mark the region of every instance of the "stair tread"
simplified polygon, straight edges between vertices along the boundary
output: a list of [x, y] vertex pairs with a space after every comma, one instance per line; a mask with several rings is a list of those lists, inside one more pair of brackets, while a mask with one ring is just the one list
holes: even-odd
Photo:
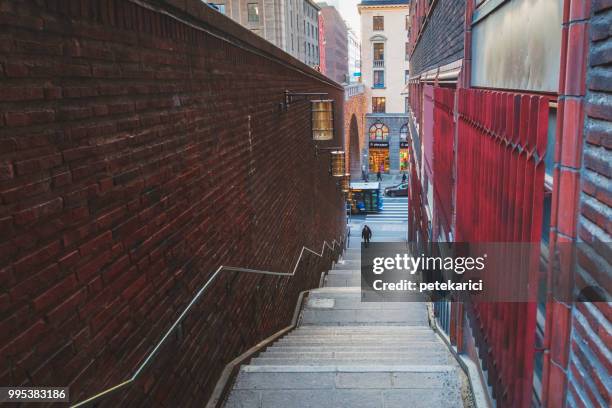
[[275, 341], [246, 365], [241, 366], [234, 385], [224, 406], [228, 408], [290, 408], [294, 407], [341, 408], [404, 408], [408, 400], [412, 408], [439, 406], [458, 408], [463, 407], [457, 364], [444, 343], [429, 325], [426, 305], [422, 303], [361, 302], [361, 250], [359, 242], [354, 242], [342, 258], [326, 276], [325, 287], [311, 290], [302, 310], [300, 326]]

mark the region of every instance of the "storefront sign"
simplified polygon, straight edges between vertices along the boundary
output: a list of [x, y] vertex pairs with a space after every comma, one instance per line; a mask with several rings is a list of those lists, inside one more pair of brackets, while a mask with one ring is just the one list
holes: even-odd
[[405, 141], [400, 141], [400, 148], [403, 149], [407, 149], [411, 146], [409, 146], [409, 142]]
[[370, 141], [369, 143], [369, 147], [372, 148], [388, 148], [389, 146], [389, 145], [387, 141]]

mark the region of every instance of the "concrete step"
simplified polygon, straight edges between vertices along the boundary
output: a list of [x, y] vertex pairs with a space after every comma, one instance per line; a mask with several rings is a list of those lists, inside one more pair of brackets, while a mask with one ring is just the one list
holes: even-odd
[[286, 344], [293, 343], [297, 344], [301, 342], [318, 343], [333, 345], [344, 345], [354, 343], [366, 345], [374, 344], [378, 343], [383, 344], [399, 344], [408, 345], [415, 341], [424, 342], [438, 342], [436, 338], [426, 334], [418, 334], [410, 336], [405, 336], [393, 338], [393, 336], [377, 337], [353, 336], [331, 337], [315, 336], [317, 337], [303, 336], [289, 337], [277, 340], [274, 344]]
[[361, 278], [361, 271], [359, 270], [332, 270], [328, 272], [327, 277], [348, 278]]
[[379, 344], [391, 347], [394, 345], [408, 346], [414, 342], [434, 342], [437, 340], [433, 337], [423, 334], [424, 335], [418, 335], [394, 339], [391, 336], [384, 338], [371, 337], [367, 338], [363, 337], [341, 338], [333, 338], [323, 337], [311, 338], [306, 336], [302, 337], [295, 337], [277, 340], [273, 345], [295, 345], [295, 346], [308, 344], [317, 345], [324, 345], [326, 344], [339, 346], [352, 345], [357, 345], [370, 346]]
[[326, 279], [325, 282], [325, 286], [330, 287], [351, 287], [360, 286], [361, 284], [361, 280], [359, 279], [335, 279], [331, 278], [333, 279]]
[[279, 358], [257, 357], [252, 359], [250, 365], [327, 365], [331, 364], [352, 365], [428, 365], [435, 364], [442, 365], [452, 363], [452, 357], [445, 355], [441, 356], [434, 353], [428, 353], [402, 358], [391, 356], [386, 357], [374, 356], [373, 357], [365, 356], [356, 358], [344, 357], [318, 358], [312, 358], [306, 357], [302, 358], [296, 357]]
[[[333, 351], [356, 352], [386, 352], [391, 349], [383, 344], [379, 345], [344, 345], [346, 346], [337, 345], [322, 344], [318, 346], [287, 346], [279, 345], [269, 346], [265, 351], [295, 352], [297, 353], [304, 352]], [[419, 350], [423, 352], [433, 349], [443, 348], [444, 344], [436, 344], [429, 341], [415, 342], [417, 341], [399, 346], [394, 346], [391, 350], [399, 352], [409, 352], [413, 350]]]
[[337, 339], [331, 340], [327, 338], [320, 338], [316, 339], [304, 338], [279, 339], [273, 344], [276, 346], [309, 346], [313, 347], [328, 344], [338, 346], [362, 346], [367, 347], [379, 345], [388, 347], [390, 348], [398, 346], [409, 346], [414, 343], [433, 342], [436, 340], [431, 337], [423, 335], [424, 336], [415, 336], [408, 339], [404, 338], [399, 340], [388, 339], [379, 339], [375, 338], [363, 339], [356, 338], [350, 339]]
[[359, 340], [371, 339], [375, 340], [378, 339], [383, 340], [388, 338], [391, 339], [411, 339], [418, 336], [431, 336], [431, 338], [437, 338], [431, 330], [417, 328], [411, 331], [392, 331], [388, 330], [373, 332], [375, 331], [369, 332], [365, 331], [361, 332], [350, 331], [342, 332], [324, 332], [320, 330], [308, 330], [303, 325], [299, 331], [294, 331], [283, 337], [292, 339], [297, 338], [324, 339], [332, 339], [336, 340], [345, 339], [361, 339]]
[[237, 377], [234, 387], [224, 407], [233, 408], [241, 407], [274, 408], [312, 407], [322, 408], [403, 408], [407, 406], [418, 408], [442, 407], [455, 408], [462, 407], [459, 385], [454, 368], [449, 366], [403, 366], [399, 365], [384, 367], [360, 366], [267, 366], [243, 366]]
[[426, 322], [426, 316], [400, 309], [381, 309], [385, 311], [370, 309], [354, 310], [313, 310], [307, 309], [303, 311], [302, 320], [303, 324], [330, 325], [386, 325], [396, 324], [413, 325], [421, 325]]
[[375, 326], [370, 328], [359, 326], [340, 326], [336, 327], [324, 326], [300, 326], [292, 331], [290, 334], [305, 332], [312, 334], [316, 333], [329, 334], [391, 334], [423, 332], [430, 333], [431, 329], [427, 326]]
[[335, 333], [331, 332], [326, 332], [319, 330], [306, 330], [307, 326], [303, 326], [301, 330], [295, 331], [283, 337], [289, 339], [298, 339], [302, 338], [317, 339], [328, 339], [332, 340], [353, 339], [365, 340], [370, 339], [374, 340], [397, 339], [413, 339], [416, 337], [424, 337], [437, 339], [435, 334], [425, 329], [421, 330], [405, 331], [395, 331], [386, 330], [383, 332], [359, 332], [355, 331], [345, 332], [339, 332]]
[[331, 270], [359, 270], [361, 267], [361, 260], [359, 259], [355, 259], [351, 260], [347, 260], [341, 261], [335, 264], [333, 269]]
[[316, 351], [289, 351], [267, 350], [258, 356], [261, 358], [275, 358], [298, 359], [360, 359], [362, 358], [373, 359], [377, 358], [384, 359], [388, 358], [393, 359], [422, 359], [425, 350], [429, 356], [433, 356], [442, 357], [446, 356], [445, 349], [431, 349], [420, 349], [397, 351], [392, 349], [373, 351], [344, 351], [332, 350], [326, 351], [322, 350]]

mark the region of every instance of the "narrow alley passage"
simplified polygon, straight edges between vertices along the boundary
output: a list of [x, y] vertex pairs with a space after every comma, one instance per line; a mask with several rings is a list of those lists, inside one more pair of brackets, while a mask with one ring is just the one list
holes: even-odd
[[[390, 217], [376, 221], [352, 219], [351, 241], [342, 258], [326, 276], [324, 287], [310, 291], [297, 328], [277, 341], [241, 368], [225, 408], [248, 407], [283, 408], [288, 406], [350, 408], [463, 407], [460, 373], [460, 368], [446, 346], [429, 325], [427, 304], [420, 302], [362, 302], [360, 270], [361, 252], [360, 231], [364, 223], [371, 225], [374, 241], [397, 242], [406, 240], [405, 222]], [[386, 197], [382, 216], [388, 210]], [[394, 183], [391, 178], [383, 186]]]

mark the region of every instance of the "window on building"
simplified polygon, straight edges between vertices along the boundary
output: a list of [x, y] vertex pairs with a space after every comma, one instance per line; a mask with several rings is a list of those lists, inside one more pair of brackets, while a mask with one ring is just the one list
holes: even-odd
[[405, 44], [405, 60], [407, 61], [409, 60], [409, 56], [410, 52], [409, 44], [407, 41]]
[[372, 109], [373, 113], [385, 113], [386, 111], [386, 98], [384, 97], [372, 97]]
[[409, 125], [405, 124], [400, 128], [400, 141], [405, 142], [407, 141], [408, 133], [408, 126]]
[[407, 32], [410, 28], [410, 17], [411, 16], [407, 15], [405, 17], [405, 28]]
[[405, 84], [408, 84], [409, 80], [409, 70], [405, 70]]
[[408, 113], [409, 111], [409, 98], [407, 97], [405, 97], [405, 113]]
[[259, 7], [258, 3], [248, 3], [247, 6], [247, 10], [248, 22], [256, 23], [259, 22]]
[[373, 46], [373, 51], [374, 61], [383, 61], [384, 59], [384, 43], [374, 43]]
[[383, 31], [384, 29], [384, 17], [382, 16], [373, 16], [373, 30], [376, 31]]
[[385, 86], [384, 70], [375, 70], [373, 75], [374, 79], [374, 87], [377, 88], [384, 88]]
[[377, 122], [371, 126], [369, 130], [369, 134], [370, 140], [377, 141], [385, 141], [387, 140], [389, 131], [387, 126], [381, 122]]
[[218, 11], [223, 14], [225, 14], [225, 4], [221, 3], [208, 3], [210, 4]]

